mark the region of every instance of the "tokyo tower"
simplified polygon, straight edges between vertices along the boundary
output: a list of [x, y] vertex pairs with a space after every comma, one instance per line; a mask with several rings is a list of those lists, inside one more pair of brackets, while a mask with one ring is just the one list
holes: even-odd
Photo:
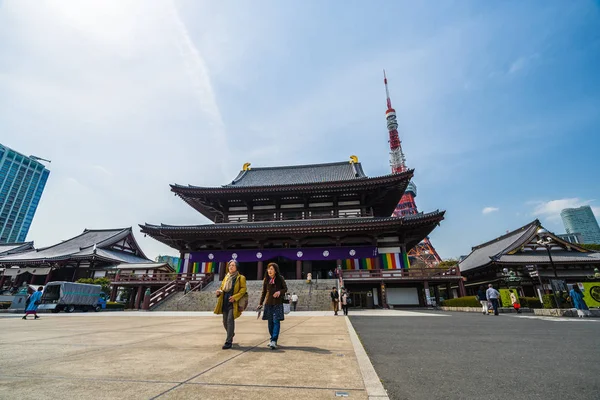
[[[387, 78], [384, 69], [384, 81], [386, 93], [387, 105], [386, 117], [389, 134], [390, 154], [390, 164], [392, 169], [392, 173], [400, 173], [407, 170], [406, 163], [406, 159], [402, 149], [397, 129], [398, 127], [396, 112], [392, 107], [389, 92]], [[409, 251], [408, 256], [414, 260], [412, 264], [422, 264], [427, 267], [434, 267], [442, 260], [431, 243], [428, 236], [417, 245]], [[417, 194], [417, 189], [414, 183], [410, 181], [405, 192], [400, 200], [393, 213], [393, 216], [400, 217], [398, 216], [417, 214], [418, 210], [415, 201]]]

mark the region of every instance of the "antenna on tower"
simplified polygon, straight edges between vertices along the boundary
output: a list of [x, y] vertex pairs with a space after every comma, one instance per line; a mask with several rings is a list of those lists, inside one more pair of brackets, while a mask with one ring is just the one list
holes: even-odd
[[393, 173], [400, 173], [406, 171], [406, 160], [401, 145], [398, 132], [397, 130], [398, 126], [395, 110], [391, 107], [391, 102], [385, 69], [383, 70], [384, 76], [384, 82], [386, 93], [387, 108], [386, 113], [387, 128], [389, 132], [390, 154], [390, 162]]
[[384, 79], [384, 83], [386, 92], [386, 96], [387, 104], [388, 109], [392, 109], [388, 86], [386, 74], [385, 69], [383, 69]]

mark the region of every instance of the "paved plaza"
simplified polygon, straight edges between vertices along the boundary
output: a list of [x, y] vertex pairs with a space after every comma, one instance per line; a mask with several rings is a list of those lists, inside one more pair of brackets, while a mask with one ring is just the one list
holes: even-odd
[[508, 398], [561, 399], [576, 393], [578, 399], [594, 399], [600, 391], [600, 347], [597, 339], [600, 332], [600, 321], [515, 315], [483, 316], [479, 314], [374, 310], [352, 312], [350, 319], [332, 316], [330, 312], [301, 312], [287, 316], [283, 323], [279, 350], [273, 351], [266, 347], [268, 336], [266, 322], [256, 319], [256, 313], [248, 313], [236, 321], [236, 341], [232, 350], [221, 350], [224, 334], [220, 318], [209, 313], [187, 312], [139, 312], [44, 314], [41, 319], [24, 321], [18, 315], [0, 314], [0, 399], [81, 398], [107, 399], [263, 399], [275, 396], [287, 399], [332, 399], [344, 395], [351, 399], [429, 399], [504, 399]]
[[[290, 399], [333, 399], [339, 391], [347, 394], [350, 399], [368, 399], [368, 392], [362, 376], [354, 346], [359, 340], [352, 340], [346, 317], [333, 317], [330, 313], [300, 313], [287, 317], [283, 323], [279, 350], [273, 351], [267, 348], [268, 334], [266, 321], [257, 320], [255, 312], [236, 320], [236, 331], [234, 349], [221, 350], [225, 335], [220, 318], [209, 313], [121, 313], [42, 314], [41, 319], [22, 321], [18, 315], [0, 315], [0, 399], [82, 399], [261, 399], [274, 397]], [[374, 389], [385, 395], [380, 383], [375, 379]]]
[[600, 319], [590, 319], [539, 317], [523, 314], [509, 314], [497, 316], [486, 316], [476, 313], [432, 313], [446, 318], [434, 318], [419, 316], [413, 318], [366, 316], [356, 313], [350, 319], [391, 399], [479, 399], [563, 399], [567, 398], [600, 399]]

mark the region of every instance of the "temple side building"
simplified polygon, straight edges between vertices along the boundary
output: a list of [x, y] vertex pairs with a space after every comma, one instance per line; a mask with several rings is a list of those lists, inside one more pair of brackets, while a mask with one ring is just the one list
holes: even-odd
[[180, 273], [214, 273], [224, 277], [226, 262], [233, 258], [239, 262], [241, 271], [250, 280], [262, 279], [267, 263], [273, 261], [279, 264], [283, 275], [288, 279], [304, 279], [310, 273], [314, 278], [327, 277], [330, 272], [343, 276], [345, 286], [359, 295], [358, 301], [374, 296], [379, 305], [420, 305], [426, 301], [423, 290], [430, 280], [445, 284], [460, 281], [458, 270], [454, 275], [441, 273], [433, 269], [425, 273], [420, 269], [411, 270], [407, 255], [408, 251], [426, 237], [444, 218], [444, 210], [396, 217], [391, 216], [413, 175], [413, 170], [376, 177], [367, 177], [356, 156], [352, 156], [349, 162], [258, 168], [245, 164], [242, 170], [231, 182], [220, 187], [208, 187], [171, 185], [171, 190], [193, 208], [213, 222], [212, 224], [179, 226], [146, 224], [140, 225], [142, 232], [179, 251], [181, 260]]

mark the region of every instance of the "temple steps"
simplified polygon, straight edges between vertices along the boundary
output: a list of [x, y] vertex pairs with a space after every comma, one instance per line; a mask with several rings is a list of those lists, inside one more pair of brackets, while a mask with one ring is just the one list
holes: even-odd
[[[297, 307], [297, 311], [325, 311], [331, 309], [331, 302], [329, 292], [336, 283], [336, 279], [323, 279], [308, 285], [305, 280], [287, 280], [288, 290], [290, 294], [294, 292], [298, 295], [299, 299]], [[156, 307], [153, 311], [213, 311], [216, 304], [215, 290], [219, 287], [220, 282], [213, 282], [201, 291], [191, 292], [184, 296], [183, 293], [178, 293], [167, 299]], [[258, 304], [262, 290], [262, 280], [258, 281], [247, 281], [247, 290], [249, 294], [249, 310], [255, 310]]]

